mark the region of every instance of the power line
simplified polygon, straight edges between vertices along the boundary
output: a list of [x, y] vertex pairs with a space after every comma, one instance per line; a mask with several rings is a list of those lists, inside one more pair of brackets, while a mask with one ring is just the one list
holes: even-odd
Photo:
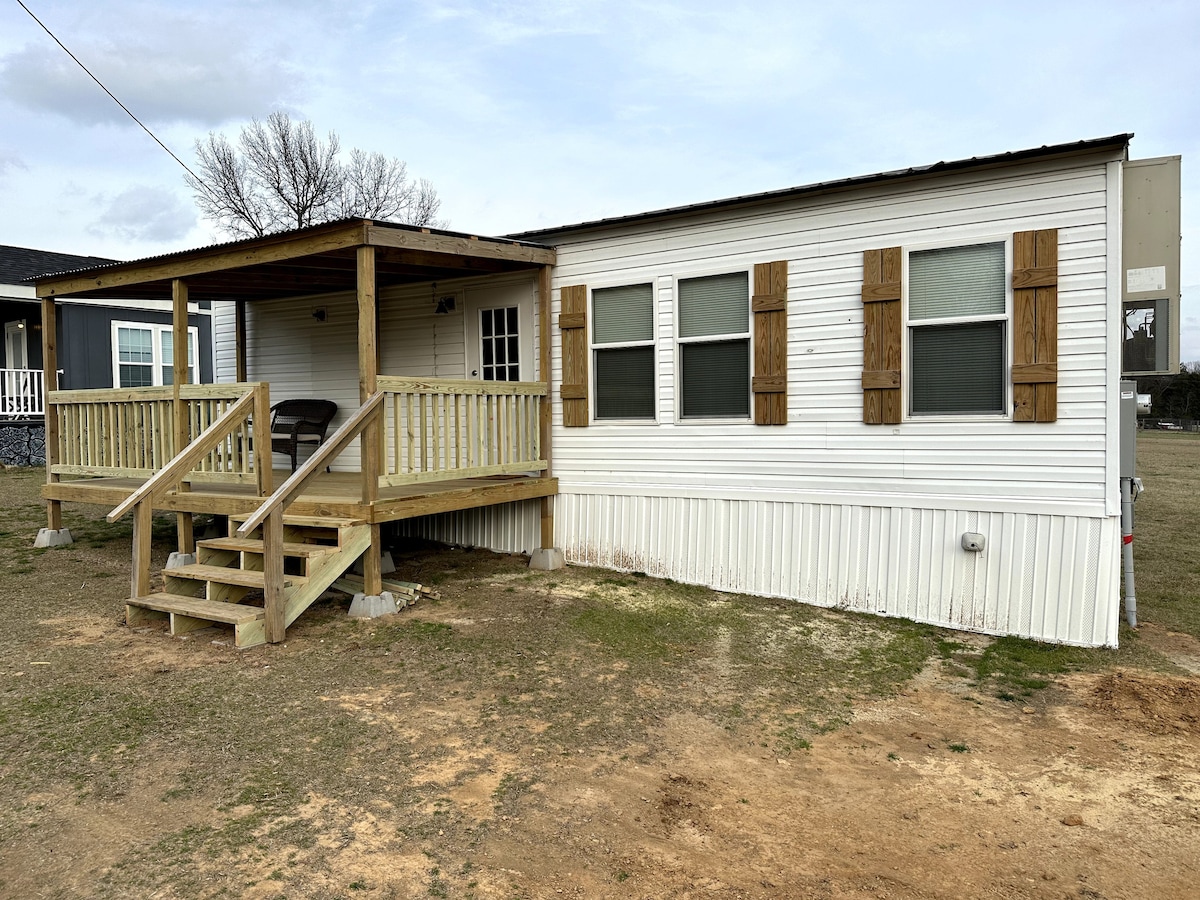
[[72, 53], [54, 33], [36, 16], [22, 0], [15, 0], [27, 13], [90, 78], [153, 140], [176, 162], [190, 175], [193, 180], [211, 194], [213, 191], [161, 140], [110, 90], [106, 87], [90, 69]]

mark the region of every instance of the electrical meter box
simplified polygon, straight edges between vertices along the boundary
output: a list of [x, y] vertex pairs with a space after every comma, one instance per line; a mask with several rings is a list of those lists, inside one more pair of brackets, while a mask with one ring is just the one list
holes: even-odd
[[1136, 474], [1136, 455], [1137, 417], [1139, 404], [1135, 381], [1124, 380], [1120, 381], [1119, 461], [1119, 478], [1133, 478]]
[[1122, 376], [1135, 376], [1178, 373], [1179, 368], [1180, 310], [1180, 156], [1123, 162], [1122, 292]]

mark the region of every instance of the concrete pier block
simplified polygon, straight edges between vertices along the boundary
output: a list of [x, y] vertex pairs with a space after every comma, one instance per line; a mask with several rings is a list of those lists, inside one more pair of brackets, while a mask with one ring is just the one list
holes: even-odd
[[65, 528], [54, 530], [47, 528], [41, 528], [35, 540], [34, 548], [49, 548], [63, 546], [67, 546], [73, 544], [73, 539], [69, 529]]
[[535, 550], [531, 556], [529, 564], [529, 569], [552, 571], [565, 567], [565, 561], [562, 551], [556, 548], [542, 549]]
[[390, 592], [385, 591], [378, 595], [367, 595], [363, 593], [355, 593], [348, 613], [349, 617], [362, 618], [373, 618], [398, 612], [399, 607], [394, 597]]
[[172, 552], [169, 556], [165, 568], [169, 569], [179, 568], [188, 565], [196, 564], [198, 558], [194, 552], [190, 554], [177, 552]]

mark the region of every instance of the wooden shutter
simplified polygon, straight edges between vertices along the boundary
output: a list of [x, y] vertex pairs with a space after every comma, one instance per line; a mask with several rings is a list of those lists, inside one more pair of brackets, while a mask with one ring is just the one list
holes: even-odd
[[787, 260], [755, 265], [752, 304], [754, 324], [754, 371], [752, 385], [754, 400], [754, 420], [756, 425], [784, 425], [787, 421]]
[[563, 411], [563, 425], [567, 427], [585, 427], [589, 424], [588, 379], [587, 297], [587, 286], [577, 285], [561, 288], [561, 308], [558, 322], [561, 333], [562, 351], [562, 378], [560, 389]]
[[1014, 409], [1014, 422], [1054, 422], [1057, 416], [1057, 333], [1058, 233], [1056, 228], [1015, 233], [1013, 237], [1013, 350], [1012, 373]]
[[901, 375], [901, 349], [903, 341], [903, 322], [901, 314], [901, 247], [865, 251], [862, 296], [864, 311], [863, 422], [867, 424], [899, 424], [902, 416]]

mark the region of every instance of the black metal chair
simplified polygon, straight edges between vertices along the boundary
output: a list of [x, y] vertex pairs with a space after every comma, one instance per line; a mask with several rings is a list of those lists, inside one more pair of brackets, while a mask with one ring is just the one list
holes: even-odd
[[310, 444], [314, 449], [324, 441], [328, 427], [337, 412], [337, 403], [322, 399], [288, 399], [272, 405], [270, 427], [272, 452], [289, 454], [292, 473], [297, 469], [297, 450], [301, 444]]

